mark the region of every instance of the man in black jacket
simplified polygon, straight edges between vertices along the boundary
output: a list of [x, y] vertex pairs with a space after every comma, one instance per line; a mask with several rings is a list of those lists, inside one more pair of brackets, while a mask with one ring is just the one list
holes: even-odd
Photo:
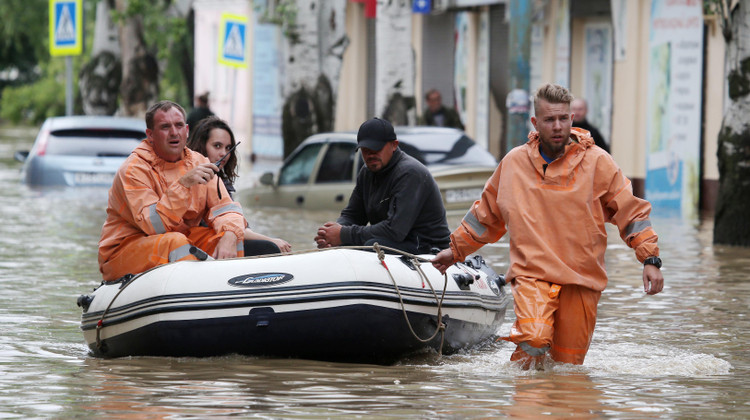
[[198, 123], [202, 120], [210, 116], [214, 115], [213, 111], [209, 107], [209, 92], [206, 92], [196, 97], [195, 102], [195, 107], [190, 112], [187, 116], [186, 121], [191, 131], [198, 128]]
[[374, 118], [362, 124], [358, 130], [357, 141], [366, 166], [360, 170], [354, 190], [347, 205], [336, 222], [328, 222], [319, 228], [315, 238], [318, 248], [323, 248], [342, 245], [371, 245], [376, 243], [416, 254], [429, 253], [433, 247], [441, 249], [448, 245], [450, 232], [446, 218], [446, 213], [438, 186], [427, 168], [418, 161], [399, 149], [394, 129], [388, 121]]
[[431, 89], [426, 93], [425, 98], [427, 106], [423, 113], [422, 120], [422, 124], [432, 126], [453, 127], [464, 131], [464, 126], [461, 121], [459, 114], [455, 109], [447, 107], [442, 104], [442, 97], [440, 92], [436, 89]]
[[609, 153], [609, 147], [602, 135], [597, 128], [589, 123], [586, 118], [587, 112], [587, 101], [577, 98], [571, 102], [570, 107], [571, 112], [574, 114], [572, 126], [582, 128], [589, 131], [594, 140], [595, 144]]

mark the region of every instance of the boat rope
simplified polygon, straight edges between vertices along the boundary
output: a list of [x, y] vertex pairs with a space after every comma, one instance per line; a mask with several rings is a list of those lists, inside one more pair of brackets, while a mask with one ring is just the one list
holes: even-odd
[[[321, 249], [315, 248], [310, 249], [276, 253], [250, 256], [237, 257], [241, 259], [258, 259], [282, 256], [296, 255], [319, 252], [324, 252], [336, 250], [347, 249], [374, 251], [374, 245], [370, 246], [360, 245], [340, 245], [340, 246], [324, 248]], [[427, 258], [394, 248], [386, 246], [379, 245], [381, 249], [388, 251], [394, 254], [399, 254], [411, 259], [423, 262], [431, 262], [431, 258]]]
[[106, 352], [106, 348], [103, 349], [104, 342], [101, 339], [101, 330], [103, 326], [104, 319], [117, 298], [124, 290], [128, 286], [134, 282], [138, 278], [142, 276], [146, 273], [156, 268], [155, 267], [136, 275], [130, 274], [126, 275], [116, 282], [102, 282], [104, 283], [115, 284], [118, 282], [122, 283], [119, 289], [103, 312], [96, 326], [96, 348], [103, 352]]
[[[442, 333], [438, 354], [441, 355], [444, 342], [446, 325], [442, 321], [442, 306], [447, 288], [447, 274], [444, 274], [444, 288], [439, 299], [433, 286], [421, 267], [421, 262], [430, 262], [430, 259], [409, 253], [398, 249], [385, 246], [376, 243], [371, 246], [342, 246], [320, 249], [315, 249], [291, 252], [284, 254], [280, 253], [243, 257], [249, 259], [264, 258], [285, 255], [300, 254], [341, 249], [350, 249], [375, 251], [381, 263], [386, 270], [398, 295], [400, 304], [407, 326], [414, 337], [419, 341], [425, 343], [434, 339], [438, 333]], [[402, 294], [390, 270], [385, 263], [385, 251], [402, 255], [410, 259], [422, 281], [422, 286], [427, 282], [437, 303], [437, 326], [435, 332], [427, 339], [421, 338], [414, 330], [406, 310]], [[101, 338], [101, 330], [104, 325], [104, 319], [119, 295], [138, 278], [160, 266], [157, 266], [136, 275], [129, 274], [119, 280], [122, 284], [103, 312], [96, 326], [96, 348], [106, 352], [101, 347], [105, 344]], [[116, 282], [104, 282], [110, 284]]]
[[[438, 299], [437, 295], [429, 279], [423, 271], [420, 264], [419, 259], [426, 260], [426, 259], [395, 249], [381, 246], [376, 242], [371, 248], [376, 252], [381, 263], [386, 270], [391, 280], [398, 295], [403, 315], [407, 325], [410, 331], [415, 338], [422, 343], [426, 343], [434, 339], [440, 332], [441, 336], [440, 344], [438, 350], [438, 355], [442, 355], [442, 350], [444, 342], [446, 325], [442, 321], [442, 307], [447, 287], [447, 274], [444, 274], [445, 278], [444, 286], [441, 297]], [[390, 270], [385, 263], [385, 254], [384, 249], [386, 249], [410, 256], [412, 262], [416, 268], [424, 285], [425, 279], [429, 286], [437, 303], [437, 326], [433, 334], [428, 338], [424, 339], [420, 337], [415, 331], [408, 316], [402, 294]]]
[[[131, 275], [128, 275], [123, 279], [123, 284], [104, 310], [96, 326], [96, 345], [97, 349], [102, 350], [103, 341], [101, 339], [101, 330], [103, 326], [103, 322], [106, 315], [117, 298], [127, 286], [132, 283], [132, 279], [136, 278]], [[127, 276], [130, 276], [129, 279]]]

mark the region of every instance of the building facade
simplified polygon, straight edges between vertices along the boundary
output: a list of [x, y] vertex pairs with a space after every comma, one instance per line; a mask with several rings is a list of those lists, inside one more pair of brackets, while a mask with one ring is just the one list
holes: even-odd
[[[713, 210], [718, 188], [717, 139], [725, 102], [724, 41], [716, 20], [702, 14], [702, 2], [695, 0], [485, 0], [448, 0], [385, 2], [369, 0], [333, 2], [326, 10], [316, 11], [316, 21], [301, 22], [307, 39], [318, 38], [308, 49], [317, 53], [304, 58], [309, 76], [296, 76], [299, 57], [280, 26], [259, 20], [264, 8], [247, 0], [196, 1], [196, 58], [195, 78], [196, 92], [211, 90], [217, 114], [228, 119], [248, 144], [244, 154], [254, 153], [269, 160], [283, 159], [282, 109], [288, 102], [291, 82], [298, 88], [304, 79], [322, 75], [329, 87], [320, 95], [320, 83], [308, 89], [312, 96], [291, 109], [311, 109], [312, 127], [325, 127], [328, 122], [334, 130], [356, 130], [361, 122], [373, 116], [386, 117], [398, 124], [417, 124], [425, 106], [424, 93], [431, 89], [440, 89], [444, 104], [456, 108], [468, 134], [499, 158], [529, 130], [528, 113], [534, 110], [526, 100], [542, 82], [560, 83], [589, 103], [589, 121], [598, 127], [609, 144], [612, 155], [633, 182], [635, 193], [655, 202], [654, 206], [694, 218], [700, 210]], [[229, 70], [210, 58], [221, 41], [216, 39], [217, 23], [225, 9], [248, 16], [247, 45], [249, 64], [245, 69]], [[314, 9], [315, 2], [296, 1], [307, 10]], [[324, 102], [325, 92], [332, 97], [329, 106]]]

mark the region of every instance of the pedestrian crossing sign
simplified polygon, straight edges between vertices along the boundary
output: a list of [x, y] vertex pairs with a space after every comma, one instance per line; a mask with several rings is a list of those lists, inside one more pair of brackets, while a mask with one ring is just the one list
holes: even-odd
[[247, 35], [248, 21], [247, 17], [227, 13], [223, 13], [221, 19], [219, 39], [219, 55], [218, 59], [219, 63], [238, 68], [246, 68], [248, 63], [247, 44]]
[[432, 0], [414, 0], [412, 12], [422, 14], [430, 14], [432, 7]]
[[82, 0], [49, 0], [49, 34], [50, 52], [52, 56], [69, 56], [82, 54], [83, 48], [83, 21]]

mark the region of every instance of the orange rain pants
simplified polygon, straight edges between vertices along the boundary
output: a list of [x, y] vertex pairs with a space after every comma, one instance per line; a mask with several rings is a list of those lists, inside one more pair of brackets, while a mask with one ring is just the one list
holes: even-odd
[[511, 357], [512, 361], [541, 361], [548, 350], [551, 357], [554, 361], [582, 365], [588, 350], [596, 323], [597, 307], [601, 292], [573, 284], [559, 285], [539, 280], [518, 276], [511, 282], [516, 318], [508, 340], [518, 345]]
[[526, 144], [516, 147], [505, 156], [487, 182], [481, 195], [452, 234], [450, 247], [453, 253], [454, 262], [462, 261], [485, 244], [494, 243], [509, 232], [509, 267], [505, 277], [513, 283], [517, 320], [508, 339], [519, 346], [513, 358], [544, 357], [546, 345], [554, 361], [582, 364], [594, 330], [597, 303], [608, 282], [604, 259], [608, 241], [605, 223], [615, 224], [623, 241], [634, 250], [638, 261], [643, 262], [648, 256], [659, 256], [658, 239], [650, 220], [651, 204], [633, 195], [631, 182], [608, 153], [594, 145], [593, 139], [587, 131], [579, 128], [571, 128], [571, 135], [576, 138], [566, 146], [563, 155], [548, 164], [541, 155], [539, 133], [530, 132]]
[[[171, 232], [155, 235], [132, 236], [125, 239], [112, 256], [101, 267], [104, 279], [116, 280], [127, 274], [141, 273], [151, 268], [174, 261], [197, 260], [195, 256], [189, 252], [191, 246], [198, 247], [210, 256], [214, 251], [220, 239], [226, 231], [217, 234], [212, 228], [199, 226], [189, 229], [187, 235], [177, 232]], [[238, 257], [245, 256], [242, 247], [242, 240], [238, 245]]]

